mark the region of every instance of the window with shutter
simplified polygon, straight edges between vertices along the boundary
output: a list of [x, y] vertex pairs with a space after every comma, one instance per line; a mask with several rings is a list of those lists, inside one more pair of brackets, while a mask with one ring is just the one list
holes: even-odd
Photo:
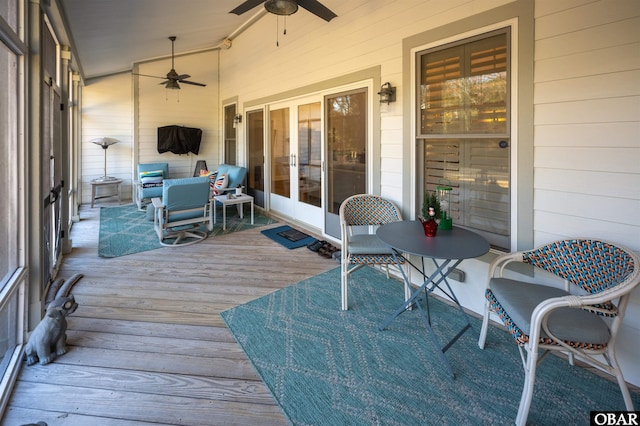
[[453, 187], [451, 211], [454, 224], [467, 227], [484, 235], [494, 247], [510, 250], [510, 166], [509, 103], [509, 61], [508, 30], [503, 30], [418, 53], [418, 106], [417, 135], [423, 154], [422, 197], [425, 191], [433, 192], [439, 183], [445, 182]]

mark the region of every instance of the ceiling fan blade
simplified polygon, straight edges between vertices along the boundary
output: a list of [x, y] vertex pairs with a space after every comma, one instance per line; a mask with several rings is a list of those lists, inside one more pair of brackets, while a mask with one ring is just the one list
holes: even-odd
[[184, 80], [180, 80], [180, 83], [188, 84], [202, 87], [206, 87], [206, 84], [195, 82]]
[[187, 78], [191, 77], [190, 75], [186, 74], [180, 74], [182, 75], [177, 75], [174, 77], [171, 78], [178, 80], [179, 81], [180, 81]]
[[247, 0], [234, 9], [229, 12], [229, 13], [233, 13], [237, 15], [240, 15], [252, 9], [260, 4], [264, 2], [264, 0]]
[[316, 0], [297, 0], [298, 6], [302, 7], [312, 13], [328, 22], [337, 16], [335, 13]]

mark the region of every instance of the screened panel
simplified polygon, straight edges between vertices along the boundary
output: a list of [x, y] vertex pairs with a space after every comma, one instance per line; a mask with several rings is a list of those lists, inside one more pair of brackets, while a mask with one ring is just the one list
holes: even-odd
[[18, 233], [15, 226], [8, 225], [18, 223], [17, 216], [17, 164], [18, 118], [18, 56], [0, 42], [0, 86], [4, 95], [0, 97], [0, 117], [5, 125], [0, 127], [0, 136], [4, 142], [0, 144], [0, 167], [2, 179], [0, 179], [0, 196], [3, 201], [0, 205], [0, 215], [3, 219], [4, 226], [0, 227], [0, 239], [4, 242], [0, 247], [0, 289], [4, 287], [19, 266], [18, 257]]

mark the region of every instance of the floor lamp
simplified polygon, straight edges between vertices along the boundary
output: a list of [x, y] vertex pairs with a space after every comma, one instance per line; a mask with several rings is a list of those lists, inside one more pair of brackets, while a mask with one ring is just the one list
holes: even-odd
[[95, 180], [102, 181], [107, 181], [118, 180], [114, 177], [107, 176], [107, 150], [110, 146], [119, 142], [119, 140], [113, 138], [107, 137], [102, 137], [100, 138], [96, 138], [89, 141], [102, 147], [104, 152], [104, 175], [100, 178]]

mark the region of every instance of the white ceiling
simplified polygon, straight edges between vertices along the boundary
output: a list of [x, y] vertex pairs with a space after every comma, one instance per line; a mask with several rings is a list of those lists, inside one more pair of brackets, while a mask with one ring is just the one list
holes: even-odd
[[[80, 71], [85, 79], [131, 70], [133, 63], [170, 56], [171, 52], [171, 43], [167, 37], [176, 35], [175, 49], [176, 54], [205, 50], [218, 47], [223, 40], [230, 36], [234, 37], [254, 21], [266, 13], [263, 6], [258, 6], [240, 16], [228, 13], [245, 0], [59, 0], [70, 31], [69, 39], [79, 60]], [[301, 8], [297, 13], [310, 13]]]

